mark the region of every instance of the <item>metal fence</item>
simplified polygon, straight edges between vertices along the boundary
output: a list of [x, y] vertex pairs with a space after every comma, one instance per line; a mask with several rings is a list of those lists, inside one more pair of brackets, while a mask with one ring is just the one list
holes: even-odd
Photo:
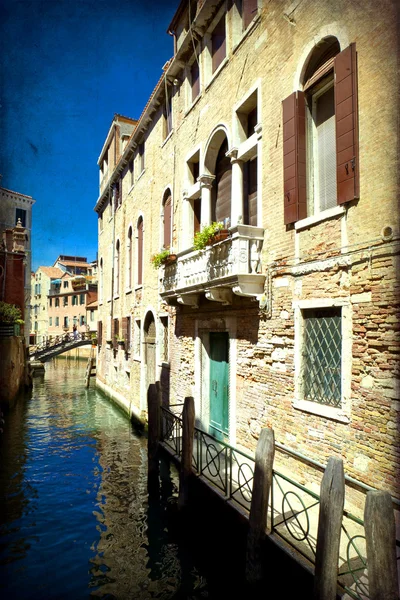
[[[314, 565], [315, 561], [320, 498], [318, 494], [273, 468], [273, 477], [271, 489], [268, 524], [271, 534], [278, 536]], [[192, 462], [193, 470], [208, 481], [219, 490], [226, 499], [246, 510], [250, 510], [255, 464], [254, 457], [231, 446], [195, 426]], [[363, 521], [344, 509], [338, 569], [338, 582], [345, 591], [344, 599], [369, 600], [365, 534]], [[182, 413], [183, 404], [162, 408], [162, 443], [176, 458], [181, 458], [182, 420]], [[396, 546], [400, 547], [398, 539]]]

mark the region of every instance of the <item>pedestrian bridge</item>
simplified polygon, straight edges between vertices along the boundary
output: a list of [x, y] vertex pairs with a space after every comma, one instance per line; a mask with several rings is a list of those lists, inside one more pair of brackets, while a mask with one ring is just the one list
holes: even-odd
[[97, 342], [92, 333], [79, 333], [75, 336], [71, 333], [67, 333], [61, 336], [56, 336], [37, 346], [30, 346], [29, 351], [29, 356], [31, 360], [37, 360], [43, 363], [58, 355], [81, 346], [87, 345], [96, 344]]

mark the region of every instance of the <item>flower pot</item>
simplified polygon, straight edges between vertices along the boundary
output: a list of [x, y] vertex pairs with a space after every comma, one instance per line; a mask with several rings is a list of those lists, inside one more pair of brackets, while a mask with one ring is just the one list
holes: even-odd
[[165, 260], [163, 264], [166, 266], [168, 266], [171, 264], [175, 263], [177, 259], [177, 255], [175, 254], [170, 254]]
[[229, 235], [229, 231], [226, 229], [222, 229], [214, 235], [211, 241], [212, 244], [225, 240]]

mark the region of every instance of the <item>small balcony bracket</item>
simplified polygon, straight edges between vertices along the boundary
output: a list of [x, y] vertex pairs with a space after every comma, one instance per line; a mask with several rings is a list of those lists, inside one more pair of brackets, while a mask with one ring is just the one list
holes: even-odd
[[232, 290], [229, 288], [216, 288], [214, 289], [207, 290], [205, 295], [208, 300], [222, 303], [222, 305], [232, 305]]
[[179, 304], [190, 306], [195, 309], [199, 308], [198, 307], [199, 299], [199, 294], [185, 294], [177, 297], [177, 300]]

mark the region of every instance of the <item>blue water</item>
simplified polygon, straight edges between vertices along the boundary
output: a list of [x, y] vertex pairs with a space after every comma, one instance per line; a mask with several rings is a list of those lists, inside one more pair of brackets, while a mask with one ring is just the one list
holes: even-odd
[[97, 390], [84, 388], [85, 363], [59, 359], [47, 364], [45, 377], [35, 377], [33, 390], [6, 414], [4, 432], [0, 437], [0, 596], [7, 599], [32, 600], [99, 598], [143, 599], [202, 598], [211, 597], [206, 579], [177, 532], [177, 471], [167, 461], [162, 461], [159, 493], [149, 501], [147, 490], [147, 440], [135, 431], [128, 419]]

